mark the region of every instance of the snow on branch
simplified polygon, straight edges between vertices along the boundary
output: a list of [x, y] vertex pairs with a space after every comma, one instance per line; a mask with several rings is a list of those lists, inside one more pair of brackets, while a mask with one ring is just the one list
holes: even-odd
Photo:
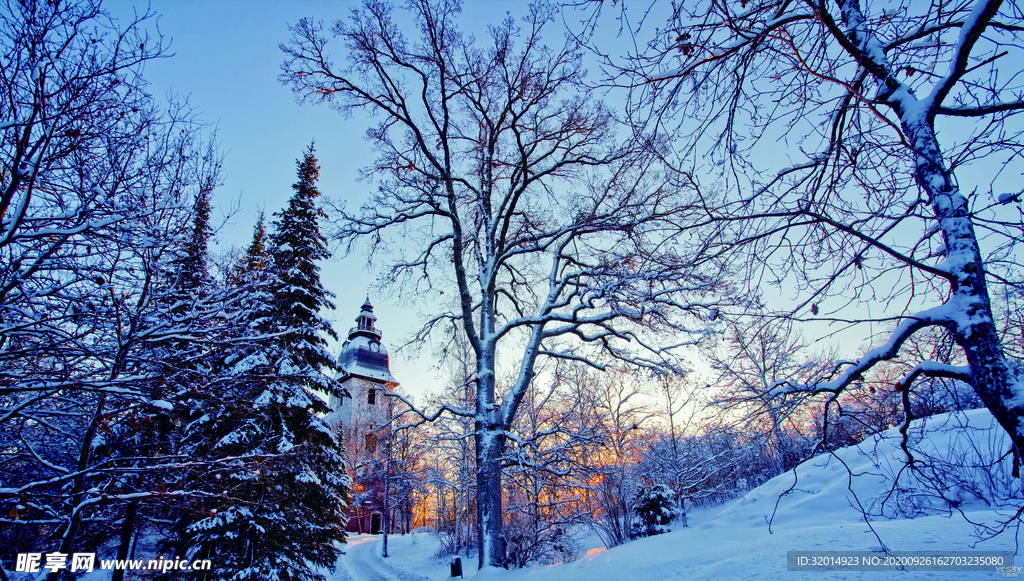
[[921, 361], [900, 379], [894, 386], [897, 391], [902, 391], [906, 389], [920, 376], [933, 377], [937, 377], [960, 380], [969, 383], [973, 383], [973, 377], [968, 366], [956, 366], [933, 361]]
[[972, 50], [991, 20], [996, 15], [1002, 2], [1001, 0], [978, 0], [960, 30], [959, 36], [955, 46], [955, 53], [946, 76], [935, 86], [926, 100], [930, 118], [934, 116], [934, 108], [941, 105], [954, 86], [967, 71]]
[[541, 349], [538, 353], [539, 355], [552, 358], [579, 362], [603, 372], [607, 367], [606, 365], [595, 361], [591, 358], [563, 351], [556, 351]]
[[951, 304], [945, 304], [919, 313], [902, 321], [893, 332], [886, 344], [871, 350], [855, 361], [840, 362], [837, 366], [846, 366], [840, 376], [830, 381], [817, 381], [806, 384], [794, 384], [787, 380], [777, 381], [768, 386], [767, 395], [774, 398], [791, 394], [806, 393], [815, 395], [825, 393], [838, 394], [852, 383], [861, 379], [865, 373], [878, 363], [897, 357], [902, 344], [919, 330], [932, 326], [951, 326]]

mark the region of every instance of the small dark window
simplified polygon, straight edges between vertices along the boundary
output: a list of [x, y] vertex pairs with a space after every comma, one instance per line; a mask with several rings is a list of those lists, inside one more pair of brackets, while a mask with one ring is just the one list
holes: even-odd
[[377, 445], [378, 440], [376, 434], [370, 433], [365, 435], [365, 451], [372, 453], [376, 451]]
[[373, 405], [375, 405], [376, 395], [376, 390], [372, 387], [368, 389], [368, 396], [367, 400], [368, 404]]

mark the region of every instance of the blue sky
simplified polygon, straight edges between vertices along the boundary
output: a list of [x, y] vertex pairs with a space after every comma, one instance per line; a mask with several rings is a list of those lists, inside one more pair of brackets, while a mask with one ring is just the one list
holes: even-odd
[[[287, 26], [305, 15], [329, 22], [346, 16], [354, 2], [222, 0], [155, 0], [150, 3], [127, 0], [110, 0], [104, 4], [119, 19], [131, 18], [133, 9], [145, 12], [147, 5], [158, 15], [159, 32], [170, 41], [172, 57], [148, 63], [145, 72], [151, 94], [159, 98], [170, 92], [186, 98], [216, 133], [225, 159], [222, 185], [215, 197], [216, 211], [222, 215], [237, 207], [219, 232], [214, 252], [248, 244], [257, 213], [263, 208], [269, 217], [286, 204], [296, 177], [296, 161], [314, 139], [321, 168], [320, 190], [324, 195], [347, 202], [350, 207], [360, 205], [373, 185], [359, 181], [358, 170], [374, 159], [362, 136], [369, 123], [360, 113], [347, 118], [323, 106], [297, 104], [291, 91], [277, 80], [282, 58], [278, 45], [289, 37]], [[442, 386], [431, 367], [429, 352], [414, 360], [411, 353], [394, 353], [394, 348], [415, 329], [417, 314], [412, 306], [404, 306], [399, 297], [373, 293], [372, 298], [386, 342], [392, 349], [392, 371], [407, 392], [417, 396]], [[365, 257], [358, 255], [323, 263], [322, 279], [326, 287], [337, 295], [338, 309], [329, 317], [340, 335], [347, 332], [373, 283], [373, 276], [365, 269]], [[483, 2], [498, 19], [504, 15], [505, 4]]]

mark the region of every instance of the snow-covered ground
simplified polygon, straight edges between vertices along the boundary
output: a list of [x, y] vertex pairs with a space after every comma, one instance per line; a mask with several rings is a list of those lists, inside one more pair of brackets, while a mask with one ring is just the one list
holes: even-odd
[[[912, 441], [920, 462], [925, 455], [940, 456], [965, 469], [956, 483], [951, 479], [940, 483], [944, 495], [959, 504], [959, 511], [951, 512], [917, 476], [902, 468], [906, 457], [900, 446], [900, 434], [894, 429], [830, 456], [817, 457], [747, 493], [723, 510], [690, 515], [691, 527], [594, 553], [567, 564], [508, 571], [491, 569], [477, 574], [474, 559], [463, 558], [466, 578], [512, 581], [566, 581], [608, 579], [831, 579], [924, 579], [1003, 578], [998, 572], [852, 572], [786, 571], [787, 551], [810, 550], [847, 551], [916, 551], [1016, 551], [1017, 537], [1015, 527], [989, 540], [979, 540], [979, 529], [970, 522], [995, 524], [1013, 513], [1014, 499], [1005, 500], [1006, 493], [1021, 486], [1008, 475], [1007, 441], [985, 409], [939, 416], [914, 424]], [[390, 537], [390, 557], [383, 561], [375, 551], [371, 560], [386, 563], [391, 572], [408, 571], [407, 580], [449, 578], [449, 560], [433, 558], [438, 546], [430, 533]], [[380, 547], [375, 538], [362, 538], [365, 548]], [[996, 470], [969, 469], [985, 463], [996, 463]], [[858, 505], [873, 515], [869, 528]], [[770, 531], [766, 521], [775, 512]], [[894, 477], [899, 476], [899, 486], [893, 487]]]

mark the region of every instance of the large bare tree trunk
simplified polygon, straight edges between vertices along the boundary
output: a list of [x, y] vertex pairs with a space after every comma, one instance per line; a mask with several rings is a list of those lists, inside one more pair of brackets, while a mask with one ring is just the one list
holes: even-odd
[[951, 298], [946, 304], [950, 310], [951, 330], [967, 359], [975, 392], [1012, 439], [1015, 458], [1019, 458], [1024, 446], [1024, 398], [1016, 396], [1020, 390], [1015, 373], [1010, 369], [995, 324], [985, 276], [984, 264], [967, 199], [962, 195], [945, 166], [942, 153], [932, 123], [925, 123], [900, 110], [903, 129], [909, 138], [915, 153], [916, 181], [929, 196], [931, 207], [941, 229], [947, 257], [944, 267], [950, 272]]
[[495, 427], [482, 425], [478, 421], [476, 443], [477, 467], [478, 545], [478, 566], [504, 567], [506, 558], [506, 544], [503, 531], [502, 494], [502, 477], [501, 462], [505, 446], [505, 439]]

